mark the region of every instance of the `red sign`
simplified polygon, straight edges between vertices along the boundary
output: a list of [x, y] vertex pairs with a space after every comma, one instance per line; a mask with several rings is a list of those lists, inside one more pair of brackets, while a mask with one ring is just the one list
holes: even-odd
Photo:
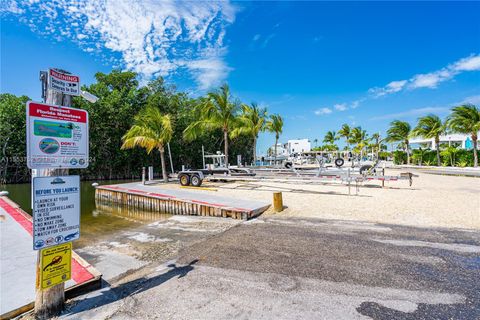
[[57, 78], [57, 79], [72, 82], [78, 82], [80, 81], [78, 76], [74, 76], [62, 73], [56, 72], [55, 70], [51, 69], [50, 70], [50, 76]]
[[85, 110], [68, 107], [52, 105], [31, 101], [27, 103], [26, 113], [27, 119], [27, 166], [32, 169], [47, 168], [87, 168], [89, 161], [88, 116], [88, 112]]
[[85, 110], [77, 109], [66, 107], [55, 106], [43, 104], [32, 102], [30, 102], [29, 107], [29, 116], [69, 121], [76, 122], [87, 123], [87, 113]]

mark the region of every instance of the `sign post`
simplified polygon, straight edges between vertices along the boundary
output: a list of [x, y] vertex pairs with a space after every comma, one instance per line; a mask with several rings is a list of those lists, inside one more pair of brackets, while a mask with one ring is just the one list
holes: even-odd
[[[32, 199], [41, 199], [33, 193], [34, 189], [44, 182], [38, 177], [46, 177], [67, 176], [69, 167], [84, 168], [88, 166], [88, 114], [85, 119], [76, 117], [83, 110], [69, 108], [71, 104], [71, 97], [80, 95], [80, 81], [78, 76], [74, 76], [65, 70], [51, 69], [47, 72], [40, 72], [40, 78], [42, 85], [42, 94], [45, 104], [27, 103], [27, 164], [32, 170], [33, 185], [32, 190]], [[44, 241], [43, 247], [48, 247], [38, 251], [37, 260], [37, 273], [35, 307], [35, 315], [37, 319], [47, 319], [59, 314], [63, 308], [65, 298], [64, 293], [64, 281], [68, 278], [69, 270], [68, 265], [71, 261], [71, 243], [68, 248], [59, 246], [49, 247], [47, 246], [64, 242], [66, 237], [61, 231], [55, 238], [49, 236], [48, 231], [60, 230], [70, 223], [61, 218], [53, 219], [54, 228], [46, 230], [53, 225], [45, 223], [46, 214], [51, 217], [50, 212], [46, 211], [48, 201], [44, 203], [45, 207], [40, 206], [41, 202], [31, 204], [37, 214], [42, 214], [41, 221], [33, 221], [36, 228], [44, 228], [35, 235], [39, 244]], [[65, 199], [65, 194], [52, 202], [71, 202], [70, 196]], [[86, 141], [86, 150], [82, 148], [82, 141]], [[64, 207], [60, 204], [61, 208], [66, 209], [68, 205]], [[54, 178], [49, 178], [52, 183]], [[42, 236], [48, 236], [43, 240]]]

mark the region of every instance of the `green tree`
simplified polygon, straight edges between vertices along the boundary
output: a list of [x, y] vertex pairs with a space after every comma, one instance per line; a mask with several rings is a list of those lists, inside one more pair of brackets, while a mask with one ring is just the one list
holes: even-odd
[[420, 118], [419, 117], [416, 127], [412, 130], [411, 135], [416, 137], [421, 136], [428, 139], [434, 139], [436, 147], [437, 166], [441, 166], [440, 151], [440, 136], [446, 133], [446, 124], [442, 122], [442, 120], [436, 115], [431, 114]]
[[277, 114], [272, 114], [274, 115], [271, 115], [266, 128], [269, 132], [275, 133], [274, 157], [276, 164], [277, 154], [277, 147], [278, 141], [283, 130], [283, 120], [281, 116]]
[[238, 124], [236, 128], [232, 130], [231, 136], [234, 138], [243, 135], [249, 136], [253, 138], [253, 156], [254, 164], [256, 161], [256, 149], [258, 137], [259, 133], [266, 131], [267, 117], [267, 109], [258, 107], [257, 103], [252, 103], [251, 106], [246, 105], [242, 105], [242, 113], [238, 120]]
[[16, 183], [28, 181], [29, 177], [29, 171], [24, 160], [26, 157], [26, 136], [25, 132], [26, 118], [25, 116], [26, 102], [30, 99], [25, 96], [18, 97], [12, 94], [0, 94], [0, 184], [5, 183]]
[[381, 148], [381, 146], [380, 133], [376, 132], [377, 133], [373, 133], [371, 137], [372, 145], [374, 151], [376, 155], [377, 160], [378, 159], [378, 155]]
[[349, 141], [350, 144], [355, 145], [354, 149], [356, 153], [357, 152], [360, 153], [360, 157], [362, 157], [364, 148], [367, 146], [369, 140], [368, 137], [366, 130], [364, 130], [359, 126], [351, 129]]
[[411, 132], [411, 127], [409, 123], [403, 121], [397, 120], [391, 121], [390, 127], [387, 131], [387, 135], [386, 142], [400, 142], [402, 143], [407, 155], [407, 164], [410, 164], [409, 140]]
[[338, 132], [338, 136], [344, 138], [347, 145], [347, 149], [351, 148], [350, 147], [349, 141], [351, 133], [351, 129], [349, 125], [347, 124], [343, 124], [341, 129]]
[[239, 102], [233, 101], [228, 84], [224, 84], [219, 90], [209, 92], [205, 98], [201, 99], [199, 103], [195, 108], [195, 113], [198, 120], [194, 121], [184, 130], [183, 134], [185, 140], [190, 141], [197, 139], [205, 130], [210, 130], [221, 129], [223, 133], [224, 145], [224, 153], [226, 158], [226, 162], [228, 165], [229, 153], [229, 136], [231, 132], [235, 128], [238, 123], [238, 117], [240, 109]]
[[161, 160], [162, 174], [164, 181], [168, 183], [168, 176], [166, 168], [165, 155], [165, 145], [171, 141], [173, 131], [171, 119], [169, 115], [163, 115], [158, 108], [150, 106], [140, 111], [140, 112], [135, 118], [134, 124], [122, 138], [123, 142], [121, 149], [129, 149], [138, 146], [146, 149], [147, 153], [150, 154], [152, 150], [157, 149], [160, 153]]
[[478, 133], [480, 130], [480, 109], [472, 104], [465, 104], [452, 108], [452, 112], [447, 121], [448, 126], [452, 131], [465, 134], [470, 134], [473, 144], [474, 163], [474, 167], [478, 167], [478, 158], [477, 149]]
[[96, 82], [82, 88], [100, 98], [96, 103], [90, 103], [80, 97], [73, 98], [73, 107], [84, 109], [89, 112], [89, 133], [91, 161], [88, 168], [78, 172], [83, 178], [106, 179], [131, 178], [135, 176], [140, 176], [140, 168], [147, 162], [154, 162], [153, 157], [136, 150], [121, 150], [122, 137], [133, 124], [135, 115], [145, 106], [147, 98], [152, 93], [145, 87], [140, 88], [134, 72], [122, 72], [114, 70], [109, 74], [100, 73], [95, 74]]
[[324, 143], [332, 145], [335, 144], [335, 140], [336, 142], [339, 138], [337, 136], [335, 131], [328, 131], [325, 136], [323, 140]]

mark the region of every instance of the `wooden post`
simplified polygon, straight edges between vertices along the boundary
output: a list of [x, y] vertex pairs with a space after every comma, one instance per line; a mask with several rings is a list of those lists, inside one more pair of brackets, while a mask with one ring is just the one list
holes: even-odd
[[283, 204], [282, 193], [280, 192], [274, 192], [273, 195], [273, 202], [274, 210], [275, 212], [279, 212], [283, 211]]
[[[386, 187], [385, 186], [385, 179], [383, 179], [382, 182], [382, 188]], [[385, 174], [385, 168], [383, 168], [382, 171], [382, 175], [384, 178]]]
[[[65, 299], [64, 292], [64, 283], [62, 283], [46, 289], [41, 288], [40, 274], [41, 262], [41, 250], [37, 250], [36, 281], [35, 315], [36, 319], [47, 319], [59, 314], [62, 311]], [[47, 72], [40, 72], [40, 80], [42, 83], [42, 96], [44, 99], [44, 103], [69, 107], [71, 106], [71, 96], [60, 93], [50, 89], [48, 89], [48, 76]], [[68, 175], [68, 169], [36, 169], [36, 176], [51, 176]], [[70, 73], [63, 70], [59, 70], [64, 73]]]

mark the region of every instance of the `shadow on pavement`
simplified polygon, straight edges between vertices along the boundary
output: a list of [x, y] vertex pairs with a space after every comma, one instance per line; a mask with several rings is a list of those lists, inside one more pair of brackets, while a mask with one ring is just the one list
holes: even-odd
[[162, 284], [175, 277], [181, 278], [185, 276], [194, 269], [193, 265], [197, 263], [199, 259], [195, 259], [187, 265], [178, 267], [174, 264], [167, 265], [171, 269], [165, 273], [150, 278], [142, 277], [122, 284], [113, 288], [105, 288], [99, 291], [100, 294], [88, 297], [79, 301], [65, 312], [61, 315], [71, 315], [106, 305], [122, 299], [128, 296], [132, 296]]

